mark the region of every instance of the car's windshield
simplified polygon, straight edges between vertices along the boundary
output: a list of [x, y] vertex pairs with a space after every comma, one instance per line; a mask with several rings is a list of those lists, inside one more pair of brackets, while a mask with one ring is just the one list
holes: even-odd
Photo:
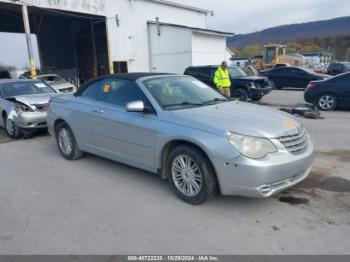
[[59, 84], [66, 83], [66, 81], [61, 77], [57, 75], [48, 75], [44, 76], [39, 76], [36, 78], [42, 81], [47, 82], [49, 84]]
[[157, 101], [162, 107], [168, 110], [180, 109], [184, 108], [208, 105], [218, 103], [229, 101], [227, 98], [222, 95], [205, 84], [199, 81], [192, 77], [188, 76], [169, 76], [165, 77], [161, 77], [153, 79], [145, 80], [143, 83], [149, 91]]
[[241, 69], [237, 67], [229, 67], [228, 70], [231, 77], [240, 77], [248, 75]]
[[6, 98], [25, 95], [41, 94], [50, 93], [55, 93], [55, 91], [50, 87], [45, 84], [45, 83], [37, 81], [25, 81], [21, 82], [17, 82], [5, 83], [0, 84], [0, 90], [2, 97]]

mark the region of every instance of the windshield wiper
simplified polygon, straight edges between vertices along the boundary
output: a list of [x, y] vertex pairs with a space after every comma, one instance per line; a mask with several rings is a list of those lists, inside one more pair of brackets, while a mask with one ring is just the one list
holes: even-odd
[[163, 106], [167, 108], [168, 107], [184, 106], [201, 106], [205, 104], [201, 103], [185, 102], [187, 101], [180, 103], [168, 104]]
[[229, 102], [229, 100], [224, 98], [214, 98], [216, 99], [209, 100], [203, 103], [203, 105], [206, 105], [219, 102]]

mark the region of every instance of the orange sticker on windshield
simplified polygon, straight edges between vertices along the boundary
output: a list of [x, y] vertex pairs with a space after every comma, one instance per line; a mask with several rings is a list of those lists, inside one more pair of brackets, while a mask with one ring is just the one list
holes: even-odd
[[103, 87], [103, 93], [107, 93], [110, 92], [111, 86], [109, 84], [105, 84]]

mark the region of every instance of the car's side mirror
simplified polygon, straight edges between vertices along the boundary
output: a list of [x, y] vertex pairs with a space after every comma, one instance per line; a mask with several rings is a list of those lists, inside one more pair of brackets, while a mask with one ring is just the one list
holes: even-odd
[[145, 108], [143, 101], [139, 100], [135, 101], [133, 101], [126, 104], [125, 109], [128, 112], [144, 112]]

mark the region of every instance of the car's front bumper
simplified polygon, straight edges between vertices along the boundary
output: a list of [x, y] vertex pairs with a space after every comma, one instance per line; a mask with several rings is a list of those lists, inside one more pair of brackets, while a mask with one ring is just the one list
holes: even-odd
[[252, 98], [257, 98], [261, 97], [270, 93], [272, 89], [271, 87], [265, 87], [267, 88], [257, 89], [251, 89], [252, 94]]
[[252, 197], [269, 197], [290, 187], [300, 182], [307, 177], [310, 171], [313, 159], [314, 145], [311, 140], [305, 152], [297, 155], [293, 155], [287, 151], [279, 151], [269, 155], [263, 159], [259, 160], [250, 159], [243, 156], [240, 156], [232, 160], [217, 158], [212, 159], [217, 175], [221, 192], [224, 195], [236, 195]]
[[47, 123], [46, 119], [47, 117], [47, 113], [45, 112], [22, 112], [21, 114], [17, 114], [13, 116], [13, 119], [17, 126], [18, 127], [22, 129], [32, 129], [45, 128], [47, 127]]
[[317, 95], [315, 94], [316, 93], [308, 90], [305, 90], [304, 95], [304, 99], [306, 102], [314, 104], [317, 98]]

